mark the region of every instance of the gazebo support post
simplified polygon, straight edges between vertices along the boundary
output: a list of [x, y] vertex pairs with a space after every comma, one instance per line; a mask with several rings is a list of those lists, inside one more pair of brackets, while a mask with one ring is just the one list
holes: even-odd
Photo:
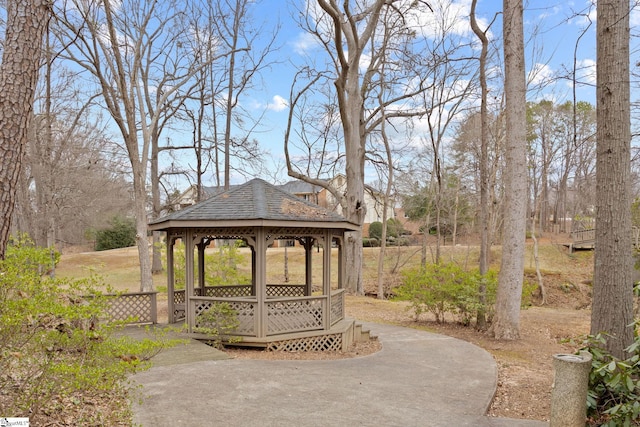
[[305, 293], [306, 296], [311, 296], [313, 288], [312, 283], [313, 279], [312, 256], [312, 252], [314, 240], [312, 237], [306, 237], [304, 241], [305, 255], [305, 286], [306, 284]]
[[330, 230], [325, 230], [323, 240], [324, 240], [323, 257], [323, 293], [326, 297], [325, 307], [323, 308], [324, 316], [324, 323], [323, 328], [326, 330], [330, 329], [332, 320], [331, 317], [331, 247], [332, 239]]
[[346, 257], [345, 252], [343, 249], [344, 244], [343, 237], [338, 239], [338, 289], [343, 289], [343, 284], [344, 270], [346, 261]]
[[251, 295], [257, 295], [256, 276], [255, 272], [257, 271], [257, 262], [256, 249], [254, 245], [248, 243], [248, 244], [251, 249], [251, 269], [252, 273], [251, 278], [251, 287], [252, 285]]
[[195, 325], [195, 314], [192, 309], [191, 299], [194, 295], [194, 235], [192, 230], [188, 229], [187, 228], [185, 242], [185, 313], [188, 325], [188, 332], [193, 332]]
[[257, 322], [256, 329], [258, 338], [266, 337], [267, 333], [268, 320], [267, 318], [268, 312], [265, 305], [266, 295], [266, 254], [267, 248], [266, 233], [264, 228], [258, 228], [256, 234], [255, 250], [256, 258], [254, 274], [256, 283], [256, 297], [257, 301], [256, 316]]
[[170, 236], [167, 232], [167, 277], [168, 319], [168, 323], [171, 324], [176, 322], [175, 315], [174, 316], [175, 310], [174, 304], [175, 298], [174, 294], [175, 290], [174, 253], [175, 238]]
[[205, 289], [205, 250], [208, 244], [203, 237], [200, 242], [196, 244], [198, 251], [198, 286], [200, 290], [199, 296], [206, 296]]

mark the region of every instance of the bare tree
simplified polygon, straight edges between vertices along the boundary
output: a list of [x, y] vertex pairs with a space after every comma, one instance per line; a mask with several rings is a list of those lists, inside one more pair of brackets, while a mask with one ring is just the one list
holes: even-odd
[[[189, 83], [192, 77], [200, 69], [184, 59], [201, 54], [186, 50], [189, 32], [182, 19], [183, 15], [173, 1], [167, 2], [113, 3], [109, 0], [94, 2], [71, 0], [71, 4], [65, 3], [58, 14], [61, 30], [60, 35], [68, 46], [65, 54], [88, 72], [97, 84], [108, 111], [121, 134], [129, 156], [133, 186], [136, 226], [136, 239], [141, 269], [141, 291], [153, 290], [149, 244], [147, 236], [147, 170], [152, 142], [152, 135], [166, 109], [162, 108], [180, 88]], [[149, 92], [155, 86], [154, 109], [149, 108]]]
[[[486, 74], [488, 50], [488, 41], [487, 32], [489, 28], [481, 29], [477, 22], [476, 13], [477, 0], [472, 0], [470, 15], [471, 28], [480, 41], [482, 46], [479, 61], [479, 79], [481, 91], [480, 119], [481, 123], [479, 168], [480, 172], [480, 197], [479, 220], [481, 244], [480, 243], [479, 271], [481, 276], [485, 276], [489, 269], [490, 236], [489, 217], [490, 213], [489, 196], [489, 170], [488, 155], [489, 133], [489, 122], [487, 101], [488, 91]], [[479, 294], [481, 306], [478, 311], [476, 324], [479, 329], [486, 329], [486, 314], [483, 306], [486, 301], [486, 285], [483, 280], [479, 286]]]
[[36, 0], [27, 2], [7, 2], [7, 20], [0, 73], [0, 162], [1, 166], [0, 171], [0, 218], [0, 260], [4, 258], [10, 230], [12, 213], [14, 209], [16, 191], [22, 159], [22, 155], [27, 139], [37, 81], [44, 36], [51, 12], [51, 3], [47, 0]]
[[[416, 116], [425, 113], [424, 108], [409, 101], [424, 91], [424, 69], [419, 71], [419, 66], [424, 64], [421, 57], [410, 49], [412, 38], [416, 36], [416, 28], [410, 28], [409, 21], [401, 19], [411, 11], [429, 9], [424, 2], [405, 4], [397, 1], [379, 0], [367, 3], [356, 2], [353, 6], [345, 2], [341, 7], [336, 0], [318, 0], [319, 10], [308, 2], [308, 9], [301, 15], [307, 19], [300, 24], [316, 38], [330, 58], [333, 69], [334, 85], [344, 142], [346, 188], [344, 192], [330, 187], [326, 181], [307, 176], [299, 172], [288, 162], [288, 175], [326, 188], [341, 207], [343, 213], [351, 222], [363, 225], [366, 213], [364, 177], [368, 135], [379, 128], [381, 119], [380, 110], [386, 106], [403, 104], [404, 108], [386, 109], [386, 119]], [[370, 46], [376, 27], [387, 25], [391, 29], [395, 29], [393, 36], [399, 48], [394, 52], [396, 68], [390, 69], [384, 80], [389, 86], [389, 96], [385, 101], [385, 105], [376, 105], [377, 98], [371, 90], [372, 80], [379, 72], [381, 62], [386, 59], [378, 39]], [[346, 271], [345, 286], [350, 292], [363, 293], [362, 271], [362, 229], [348, 234], [345, 250], [348, 267]], [[379, 32], [387, 38], [391, 33]], [[297, 104], [292, 101], [290, 108]]]
[[514, 340], [520, 337], [519, 323], [524, 267], [527, 201], [522, 195], [527, 193], [526, 142], [526, 93], [523, 30], [523, 9], [522, 0], [503, 0], [503, 35], [505, 70], [506, 126], [506, 142], [505, 153], [506, 169], [504, 173], [505, 184], [504, 217], [501, 266], [499, 275], [496, 302], [496, 312], [491, 331], [496, 339]]
[[608, 337], [606, 347], [615, 357], [626, 358], [625, 350], [634, 340], [632, 277], [630, 194], [630, 149], [631, 133], [630, 129], [629, 38], [629, 3], [615, 0], [598, 0], [597, 41], [597, 137], [596, 182], [596, 225], [593, 297], [591, 324], [591, 334], [606, 333]]

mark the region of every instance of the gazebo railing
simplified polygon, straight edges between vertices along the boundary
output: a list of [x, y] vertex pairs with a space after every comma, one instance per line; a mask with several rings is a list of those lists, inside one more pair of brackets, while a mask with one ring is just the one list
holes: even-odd
[[198, 319], [200, 314], [204, 313], [215, 304], [223, 302], [229, 304], [232, 309], [236, 312], [239, 325], [234, 332], [234, 335], [243, 336], [255, 336], [257, 331], [256, 316], [257, 299], [234, 298], [192, 297], [191, 302], [194, 315], [195, 313], [194, 327], [199, 327]]
[[[328, 314], [328, 296], [308, 296], [306, 297], [270, 298], [265, 302], [266, 312], [266, 335], [268, 336], [315, 330], [324, 330], [325, 318]], [[260, 327], [260, 323], [257, 317], [257, 300], [252, 298], [219, 298], [194, 296], [190, 300], [195, 318], [194, 327], [198, 327], [198, 316], [205, 312], [215, 304], [225, 302], [237, 313], [237, 317], [240, 323], [234, 334], [240, 336], [258, 336], [258, 331]], [[336, 313], [339, 321], [343, 316], [343, 302], [332, 303], [331, 317]], [[344, 292], [337, 292], [337, 301], [343, 301]], [[331, 324], [335, 323], [333, 318]]]
[[[327, 295], [304, 296], [305, 285], [267, 285], [267, 298], [265, 302], [266, 322], [266, 336], [324, 329], [328, 315], [332, 325], [343, 319], [345, 315], [345, 289], [332, 290], [331, 295], [331, 303], [329, 307], [329, 299]], [[195, 288], [196, 295], [190, 299], [195, 317], [193, 327], [198, 327], [198, 316], [211, 308], [213, 304], [224, 302], [230, 305], [237, 314], [240, 325], [234, 333], [239, 336], [258, 336], [261, 329], [260, 321], [257, 317], [257, 298], [243, 295], [246, 289], [251, 290], [250, 285], [239, 285], [235, 286], [218, 286], [205, 288], [205, 296], [201, 295], [201, 289]], [[184, 319], [185, 301], [185, 293], [183, 289], [174, 293], [175, 308], [174, 312]]]
[[[252, 289], [251, 285], [224, 285], [220, 286], [208, 286], [204, 288], [204, 296], [201, 288], [195, 288], [193, 293], [197, 296], [203, 296], [215, 298], [231, 298], [252, 297]], [[299, 297], [304, 296], [306, 286], [299, 284], [267, 284], [267, 298], [292, 297]], [[185, 316], [185, 308], [186, 294], [184, 289], [174, 291], [173, 299], [174, 303], [174, 321], [183, 320]]]
[[316, 330], [322, 330], [324, 327], [324, 318], [327, 312], [327, 302], [328, 298], [325, 296], [314, 296], [310, 297], [280, 298], [266, 300], [267, 322], [267, 335], [274, 335], [297, 332]]
[[331, 324], [332, 326], [344, 318], [345, 314], [345, 289], [338, 289], [331, 292]]

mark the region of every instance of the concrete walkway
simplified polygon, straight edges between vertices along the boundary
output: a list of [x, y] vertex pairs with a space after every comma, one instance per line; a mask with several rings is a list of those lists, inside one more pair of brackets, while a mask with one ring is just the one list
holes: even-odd
[[182, 426], [349, 426], [544, 427], [548, 423], [533, 421], [484, 417], [496, 388], [497, 368], [491, 355], [479, 347], [457, 339], [412, 329], [378, 324], [364, 324], [381, 340], [383, 348], [379, 353], [359, 358], [325, 361], [284, 361], [224, 359], [224, 354], [198, 342], [173, 348], [156, 356], [154, 366], [149, 370], [135, 375], [133, 380], [142, 385], [143, 402], [134, 406], [134, 422], [145, 427]]

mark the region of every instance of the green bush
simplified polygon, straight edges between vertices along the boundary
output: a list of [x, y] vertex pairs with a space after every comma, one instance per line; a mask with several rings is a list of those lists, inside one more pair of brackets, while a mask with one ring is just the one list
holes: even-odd
[[[606, 336], [602, 334], [589, 337], [585, 349], [592, 354], [592, 366], [589, 379], [589, 388], [587, 402], [588, 415], [593, 425], [611, 427], [640, 425], [640, 338], [636, 332], [634, 343], [626, 349], [629, 356], [626, 360], [620, 360], [609, 353], [605, 348]], [[636, 321], [636, 329], [640, 323]]]
[[378, 247], [380, 246], [380, 242], [379, 239], [373, 238], [363, 238], [363, 247]]
[[117, 216], [111, 219], [109, 228], [98, 230], [95, 237], [95, 250], [98, 251], [121, 248], [133, 246], [136, 244], [136, 235], [135, 220], [128, 218], [123, 218]]
[[[29, 417], [33, 425], [42, 425], [44, 414], [48, 414], [63, 423], [77, 425], [130, 425], [127, 377], [147, 365], [143, 362], [158, 350], [162, 343], [152, 341], [134, 342], [126, 338], [116, 338], [113, 334], [115, 326], [98, 322], [104, 315], [105, 301], [94, 289], [101, 284], [94, 278], [78, 281], [45, 277], [40, 274], [40, 265], [51, 263], [50, 250], [35, 247], [27, 238], [12, 239], [6, 253], [6, 259], [0, 263], [0, 413], [19, 417]], [[82, 420], [73, 419], [81, 407]], [[113, 402], [106, 405], [96, 405], [95, 402]]]
[[382, 223], [378, 221], [374, 222], [372, 222], [369, 226], [369, 237], [373, 239], [377, 239], [379, 241], [381, 240], [382, 234]]
[[[483, 308], [488, 318], [492, 317], [497, 281], [495, 272], [491, 272], [483, 277], [476, 271], [472, 272], [466, 271], [453, 262], [445, 264], [431, 264], [423, 268], [412, 269], [403, 272], [403, 283], [394, 290], [398, 299], [409, 301], [411, 304], [409, 309], [413, 310], [416, 320], [423, 312], [429, 312], [433, 314], [437, 322], [445, 322], [445, 314], [452, 314], [461, 324], [469, 325], [479, 309]], [[481, 281], [484, 281], [487, 291], [484, 305], [480, 301], [478, 290]]]
[[[396, 219], [391, 218], [387, 222], [387, 240], [389, 241], [411, 233], [404, 229], [403, 225]], [[382, 236], [382, 222], [377, 221], [370, 224], [369, 229], [369, 237], [374, 238], [380, 241]]]
[[237, 313], [228, 302], [216, 302], [211, 305], [211, 307], [197, 316], [195, 332], [203, 333], [210, 336], [209, 344], [217, 348], [221, 348], [223, 340], [230, 342], [237, 342], [239, 339], [230, 335], [234, 331], [240, 326], [240, 321], [238, 320]]
[[387, 235], [391, 237], [397, 238], [401, 236], [409, 235], [412, 233], [405, 229], [400, 221], [396, 219], [392, 218], [387, 221]]

